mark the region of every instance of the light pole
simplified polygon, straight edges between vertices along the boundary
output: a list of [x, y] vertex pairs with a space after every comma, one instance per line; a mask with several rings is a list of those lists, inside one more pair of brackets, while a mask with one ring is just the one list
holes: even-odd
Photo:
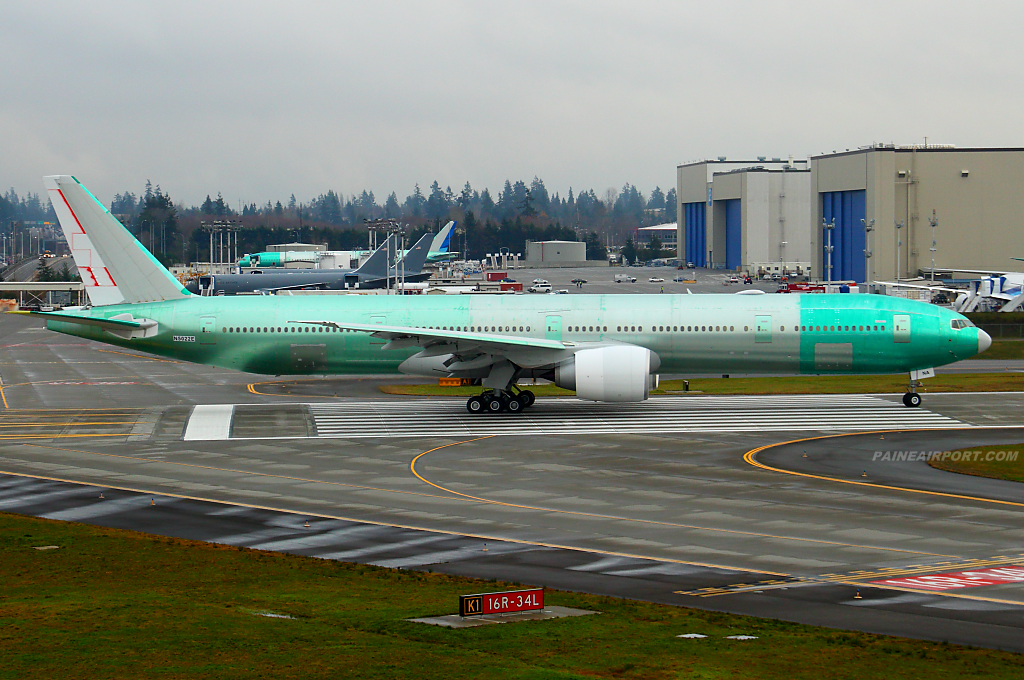
[[827, 244], [825, 247], [825, 251], [827, 254], [827, 281], [830, 286], [832, 282], [833, 265], [832, 260], [833, 247], [832, 242], [832, 234], [835, 227], [835, 217], [829, 222], [823, 221], [823, 229], [825, 230], [827, 237]]
[[937, 250], [936, 232], [935, 232], [938, 222], [935, 209], [933, 209], [933, 214], [929, 222], [932, 232], [932, 241], [930, 249], [931, 255], [931, 282], [934, 283], [935, 275], [935, 254]]
[[905, 226], [903, 221], [896, 222], [897, 246], [896, 273], [896, 282], [899, 284], [901, 272], [901, 265], [902, 229]]
[[874, 230], [875, 219], [867, 220], [861, 219], [865, 232], [865, 247], [864, 251], [865, 261], [865, 274], [866, 282], [873, 281], [873, 267], [870, 267], [871, 262], [871, 258], [873, 254], [871, 247], [871, 235]]

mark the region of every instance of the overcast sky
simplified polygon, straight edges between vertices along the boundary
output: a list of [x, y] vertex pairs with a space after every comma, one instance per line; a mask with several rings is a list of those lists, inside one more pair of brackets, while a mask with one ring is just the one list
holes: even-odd
[[370, 188], [381, 202], [393, 190], [404, 200], [415, 183], [500, 188], [505, 179], [543, 178], [551, 192], [636, 184], [643, 192], [674, 186], [676, 164], [704, 157], [801, 156], [882, 141], [951, 143], [960, 146], [1024, 146], [1022, 67], [1024, 2], [903, 2], [480, 2], [112, 2], [4, 2], [0, 30], [0, 182], [23, 193], [42, 191], [42, 174], [73, 173], [107, 204], [115, 192], [140, 190], [147, 177], [187, 206], [219, 191], [233, 204], [297, 197], [304, 201], [331, 188], [346, 195]]

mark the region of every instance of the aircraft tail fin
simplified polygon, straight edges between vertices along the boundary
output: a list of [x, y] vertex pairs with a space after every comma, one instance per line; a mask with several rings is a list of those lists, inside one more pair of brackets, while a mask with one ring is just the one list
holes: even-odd
[[404, 273], [406, 276], [420, 274], [427, 258], [433, 238], [429, 233], [423, 236], [412, 248], [407, 251], [403, 259], [394, 269], [394, 273]]
[[434, 238], [429, 248], [429, 252], [434, 253], [447, 253], [450, 246], [451, 237], [456, 221], [449, 221], [438, 233]]
[[359, 274], [366, 275], [383, 279], [387, 276], [390, 254], [394, 252], [397, 246], [397, 237], [392, 233], [383, 245], [379, 246], [356, 271]]
[[161, 301], [185, 298], [191, 295], [114, 216], [74, 177], [69, 174], [43, 177], [46, 189], [93, 306]]

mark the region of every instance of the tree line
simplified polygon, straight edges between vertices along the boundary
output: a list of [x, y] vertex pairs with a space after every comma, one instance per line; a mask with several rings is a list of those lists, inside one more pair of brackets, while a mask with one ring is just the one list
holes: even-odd
[[[605, 244], [622, 244], [637, 227], [676, 221], [676, 192], [655, 187], [647, 196], [632, 184], [598, 194], [592, 189], [575, 192], [571, 187], [565, 196], [548, 191], [542, 179], [535, 177], [529, 182], [507, 180], [495, 195], [486, 187], [479, 191], [467, 181], [458, 193], [434, 180], [425, 191], [417, 183], [403, 201], [393, 191], [382, 201], [370, 190], [348, 195], [330, 189], [308, 201], [299, 201], [293, 192], [286, 201], [269, 200], [263, 205], [251, 203], [234, 209], [221, 193], [209, 194], [199, 206], [184, 207], [176, 204], [161, 188], [148, 180], [139, 195], [129, 191], [115, 194], [109, 209], [163, 263], [211, 259], [208, 234], [201, 229], [201, 223], [221, 219], [237, 220], [242, 228], [238, 235], [238, 254], [261, 251], [269, 243], [295, 241], [322, 243], [335, 250], [361, 249], [367, 245], [366, 219], [396, 218], [410, 225], [409, 242], [428, 230], [436, 231], [449, 220], [457, 220], [462, 230], [456, 237], [457, 248], [472, 260], [504, 248], [524, 253], [526, 240], [581, 240], [587, 242], [588, 259], [605, 258]], [[37, 219], [56, 220], [50, 205], [31, 193], [22, 199], [12, 189], [0, 199], [0, 215], [20, 220]]]

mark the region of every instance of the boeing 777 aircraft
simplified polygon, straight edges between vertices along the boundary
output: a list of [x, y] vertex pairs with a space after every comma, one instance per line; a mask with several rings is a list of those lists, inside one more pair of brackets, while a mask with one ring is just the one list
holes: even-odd
[[912, 372], [905, 405], [919, 406], [915, 380], [933, 368], [972, 356], [987, 349], [992, 339], [960, 314], [925, 303], [877, 295], [775, 295], [371, 296], [355, 295], [290, 297], [266, 296], [206, 297], [189, 294], [74, 176], [50, 176], [43, 180], [88, 291], [91, 306], [35, 315], [44, 316], [50, 330], [186, 361], [265, 374], [355, 374], [401, 372], [418, 375], [480, 378], [486, 391], [467, 400], [469, 412], [519, 411], [533, 404], [533, 395], [515, 385], [521, 377], [545, 377], [591, 401], [634, 402], [646, 400], [659, 372], [853, 374]]

